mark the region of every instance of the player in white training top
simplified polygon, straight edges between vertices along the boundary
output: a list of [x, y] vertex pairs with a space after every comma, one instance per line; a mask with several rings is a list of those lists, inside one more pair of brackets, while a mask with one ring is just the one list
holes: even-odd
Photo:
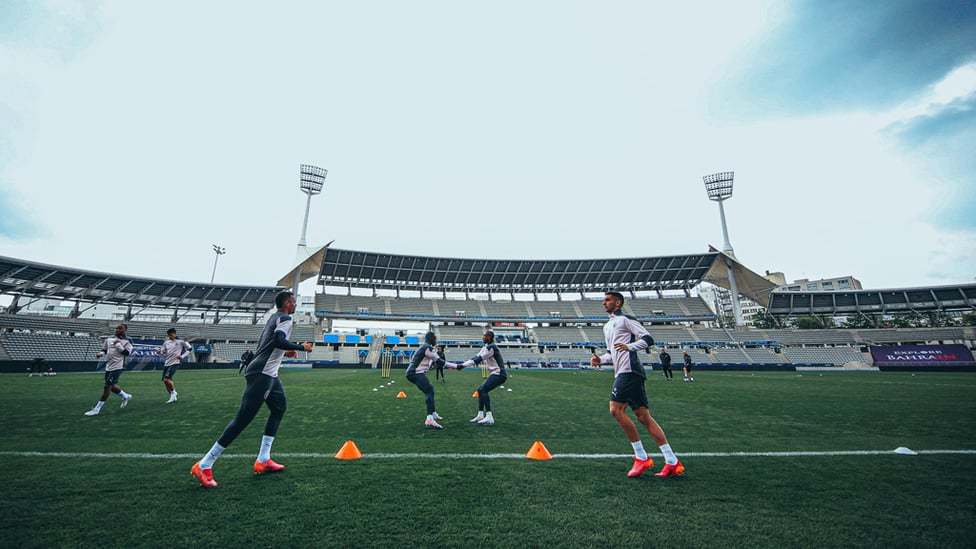
[[612, 363], [614, 367], [615, 379], [610, 399], [610, 412], [618, 422], [631, 442], [635, 454], [633, 468], [626, 474], [630, 477], [638, 477], [654, 464], [642, 444], [636, 426], [626, 412], [628, 404], [638, 420], [647, 430], [663, 453], [666, 463], [657, 477], [668, 477], [683, 474], [685, 469], [673, 452], [663, 430], [649, 413], [645, 386], [646, 374], [637, 352], [653, 345], [653, 340], [640, 322], [623, 314], [621, 308], [624, 303], [624, 296], [618, 292], [607, 292], [602, 303], [609, 317], [603, 328], [608, 352], [602, 356], [595, 356], [590, 360], [593, 366]]

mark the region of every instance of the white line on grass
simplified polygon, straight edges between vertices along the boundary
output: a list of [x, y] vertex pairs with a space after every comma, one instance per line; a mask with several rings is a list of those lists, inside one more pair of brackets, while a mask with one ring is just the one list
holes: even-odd
[[[781, 452], [695, 452], [681, 453], [679, 457], [813, 457], [899, 455], [894, 450], [871, 450], [855, 451], [803, 451]], [[0, 456], [25, 457], [143, 459], [188, 459], [199, 458], [202, 454], [173, 453], [169, 454], [129, 453], [38, 452], [34, 451], [0, 451]], [[362, 455], [365, 459], [529, 459], [523, 454], [467, 454], [376, 453]], [[553, 459], [614, 459], [632, 457], [632, 454], [569, 454], [552, 454]], [[921, 455], [944, 455], [951, 454], [976, 455], [976, 450], [914, 450]], [[277, 453], [275, 457], [288, 458], [333, 458], [334, 454], [310, 453]], [[221, 458], [254, 458], [254, 454], [223, 454]], [[648, 454], [660, 458], [662, 454]]]

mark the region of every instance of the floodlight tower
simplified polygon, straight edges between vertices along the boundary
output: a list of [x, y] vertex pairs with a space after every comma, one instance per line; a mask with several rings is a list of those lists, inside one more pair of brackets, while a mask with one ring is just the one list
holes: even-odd
[[213, 244], [213, 250], [215, 253], [215, 260], [211, 280], [211, 284], [213, 284], [218, 260], [220, 256], [226, 254], [226, 248]]
[[719, 206], [723, 235], [724, 239], [723, 252], [734, 257], [734, 251], [729, 239], [723, 202], [732, 196], [733, 186], [734, 172], [723, 172], [705, 176], [703, 178], [709, 199], [717, 202]]
[[[724, 241], [723, 252], [728, 256], [735, 259], [734, 251], [729, 239], [723, 202], [732, 196], [734, 172], [722, 172], [703, 176], [706, 191], [709, 199], [717, 202], [719, 206]], [[732, 259], [725, 258], [728, 271], [735, 326], [742, 326], [743, 322], [737, 287], [735, 279]]]
[[297, 300], [301, 271], [301, 264], [308, 256], [306, 245], [306, 236], [310, 207], [311, 197], [321, 193], [328, 170], [314, 166], [302, 164], [300, 167], [300, 190], [307, 195], [307, 200], [302, 231], [301, 236], [298, 242], [296, 256], [296, 270], [293, 291]]

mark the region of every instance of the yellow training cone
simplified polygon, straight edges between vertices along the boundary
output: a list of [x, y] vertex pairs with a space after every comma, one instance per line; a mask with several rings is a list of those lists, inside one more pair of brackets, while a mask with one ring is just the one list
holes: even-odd
[[472, 397], [476, 398], [479, 397], [479, 394], [477, 390], [472, 394]]
[[526, 457], [537, 460], [548, 460], [552, 459], [552, 455], [541, 441], [535, 441], [526, 454]]
[[359, 459], [364, 455], [352, 440], [347, 440], [334, 457], [338, 459], [347, 460]]
[[407, 396], [404, 391], [400, 391], [396, 396], [396, 398], [406, 398]]

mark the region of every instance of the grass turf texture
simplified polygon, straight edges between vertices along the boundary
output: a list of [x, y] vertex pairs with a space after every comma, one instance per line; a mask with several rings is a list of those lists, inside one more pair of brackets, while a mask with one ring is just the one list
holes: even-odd
[[[611, 373], [517, 372], [491, 396], [497, 424], [489, 428], [468, 423], [478, 406], [471, 394], [481, 382], [480, 371], [448, 372], [448, 382], [434, 384], [445, 431], [425, 431], [423, 395], [394, 370], [394, 385], [373, 392], [383, 381], [375, 370], [282, 371], [289, 406], [271, 454], [288, 469], [275, 475], [254, 476], [251, 472], [267, 412], [262, 412], [213, 468], [219, 487], [205, 491], [187, 470], [209, 448], [236, 410], [245, 381], [232, 371], [185, 371], [175, 376], [180, 401], [169, 405], [158, 373], [126, 372], [120, 384], [135, 397], [125, 411], [114, 394], [97, 417], [83, 417], [101, 392], [101, 374], [64, 374], [54, 377], [0, 376], [5, 389], [0, 408], [3, 466], [0, 476], [0, 544], [21, 547], [164, 546], [387, 546], [414, 547], [467, 546], [818, 546], [970, 546], [976, 530], [976, 454], [954, 454], [761, 457], [698, 456], [694, 453], [891, 450], [902, 445], [917, 450], [976, 450], [976, 377], [971, 374], [803, 373], [700, 372], [695, 383], [666, 383], [656, 371], [647, 382], [652, 411], [689, 471], [680, 479], [626, 478], [630, 457], [589, 459], [369, 458], [370, 454], [523, 454], [538, 439], [554, 454], [631, 454], [630, 445], [607, 410]], [[332, 454], [351, 438], [368, 457], [350, 462], [327, 457], [279, 457], [288, 454]], [[59, 457], [22, 452], [128, 454], [120, 457]], [[657, 454], [651, 438], [642, 432], [646, 448]], [[141, 458], [134, 454], [191, 456]], [[657, 472], [664, 460], [655, 454]]]

